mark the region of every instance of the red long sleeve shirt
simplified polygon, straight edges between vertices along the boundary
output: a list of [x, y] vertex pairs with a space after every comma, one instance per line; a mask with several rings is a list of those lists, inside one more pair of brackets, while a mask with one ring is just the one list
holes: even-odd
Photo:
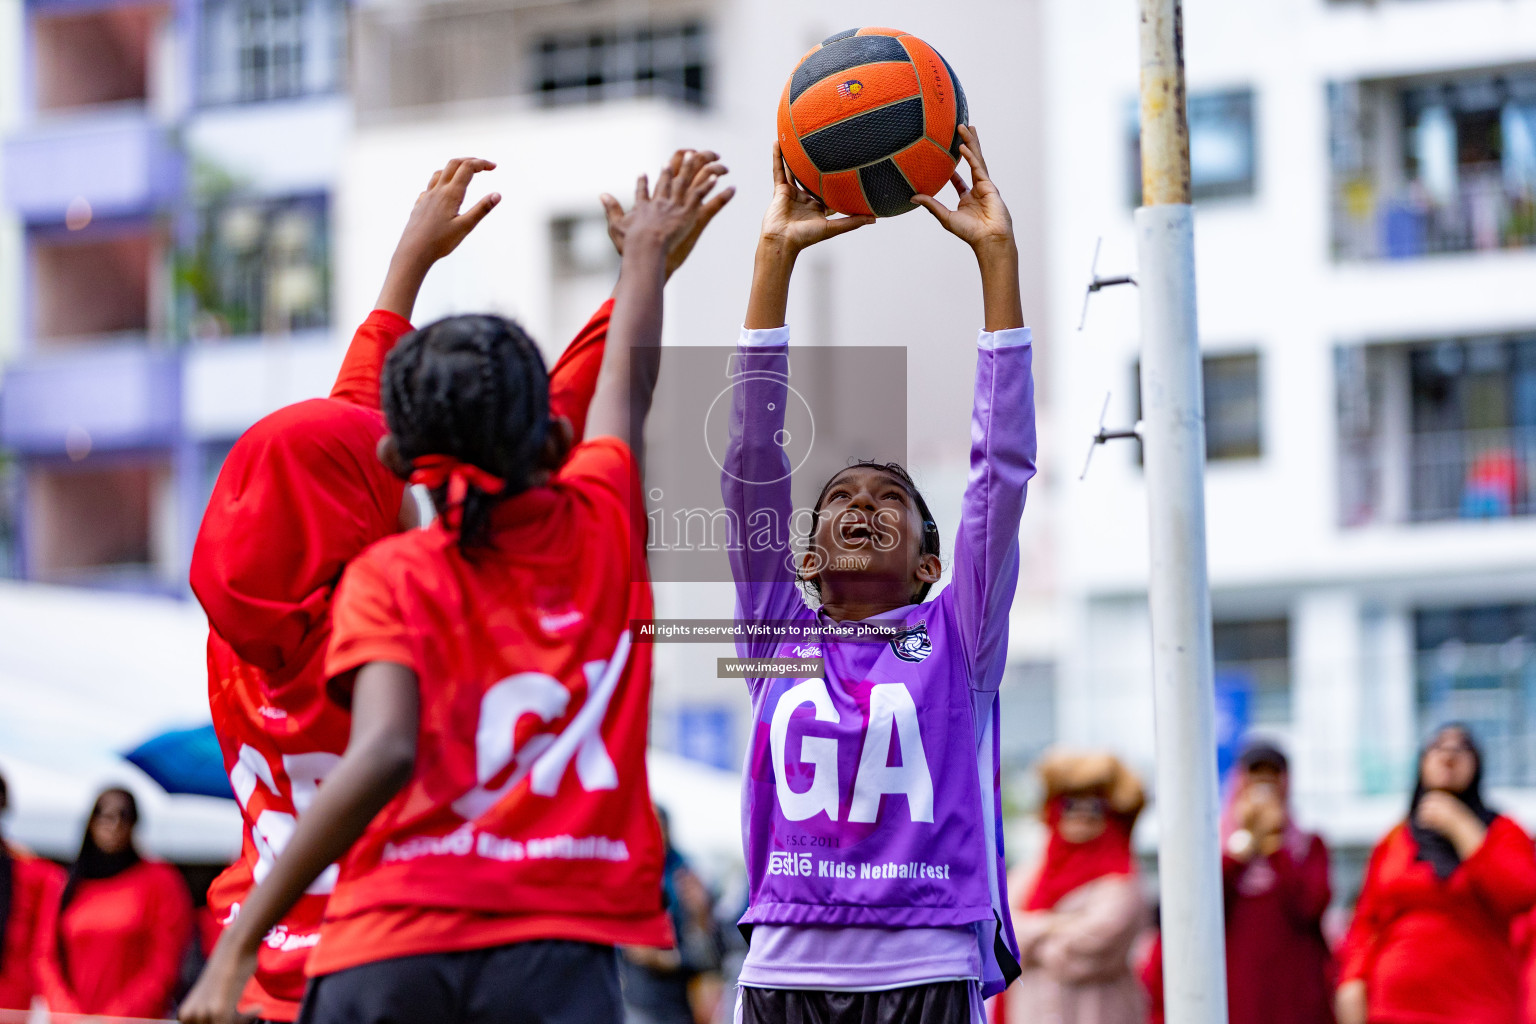
[[1299, 861], [1288, 848], [1246, 863], [1223, 857], [1229, 1016], [1231, 1024], [1325, 1024], [1332, 1021], [1332, 958], [1319, 924], [1331, 898], [1327, 850], [1321, 839], [1312, 835]]
[[52, 863], [9, 846], [12, 859], [12, 889], [9, 918], [5, 928], [3, 954], [0, 960], [0, 1010], [29, 1010], [34, 993], [38, 990], [36, 961], [43, 951], [46, 933], [44, 919], [58, 903], [64, 883], [64, 871]]
[[1428, 862], [1416, 860], [1417, 847], [1406, 825], [1396, 826], [1373, 850], [1356, 913], [1341, 951], [1341, 981], [1365, 980], [1371, 1024], [1519, 1024], [1519, 963], [1510, 937], [1513, 920], [1536, 905], [1536, 846], [1514, 821], [1501, 815], [1489, 827], [1483, 844], [1446, 879], [1440, 879]]
[[192, 929], [192, 904], [185, 882], [175, 868], [162, 862], [143, 861], [111, 878], [83, 881], [61, 919], [55, 900], [48, 915], [45, 948], [37, 964], [42, 990], [51, 1011], [121, 1017], [160, 1018], [168, 1012]]

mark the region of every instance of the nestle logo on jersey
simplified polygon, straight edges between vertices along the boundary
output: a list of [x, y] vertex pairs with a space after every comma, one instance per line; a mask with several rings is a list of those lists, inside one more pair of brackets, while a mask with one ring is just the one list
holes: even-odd
[[806, 876], [812, 875], [814, 870], [813, 861], [809, 854], [800, 854], [789, 852], [770, 852], [768, 871], [769, 875]]
[[546, 611], [540, 614], [539, 624], [542, 631], [549, 635], [556, 635], [567, 632], [585, 620], [585, 616], [579, 609], [572, 608], [559, 612], [552, 612]]

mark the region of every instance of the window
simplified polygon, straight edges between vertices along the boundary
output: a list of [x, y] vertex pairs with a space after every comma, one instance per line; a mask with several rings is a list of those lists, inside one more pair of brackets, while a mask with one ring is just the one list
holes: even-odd
[[96, 224], [85, 231], [65, 233], [35, 229], [29, 244], [33, 327], [39, 348], [63, 347], [84, 340], [142, 340], [151, 327], [152, 285], [165, 254], [159, 229], [151, 223], [119, 224], [109, 229]]
[[33, 18], [35, 97], [38, 110], [52, 111], [106, 103], [143, 102], [149, 98], [156, 56], [155, 38], [168, 10], [159, 4], [111, 6], [82, 13], [38, 13]]
[[201, 101], [205, 104], [239, 103], [284, 99], [335, 91], [341, 86], [346, 10], [343, 0], [205, 0], [201, 55]]
[[[1188, 101], [1192, 197], [1195, 201], [1252, 195], [1255, 191], [1256, 149], [1252, 89], [1240, 89], [1220, 92], [1190, 94]], [[1130, 179], [1128, 186], [1132, 206], [1141, 204], [1141, 170], [1139, 108], [1132, 104], [1128, 133]]]
[[29, 577], [40, 581], [90, 585], [143, 585], [163, 576], [169, 551], [167, 504], [172, 495], [169, 457], [155, 455], [123, 460], [91, 460], [75, 465], [37, 465], [27, 473], [27, 566]]
[[577, 215], [557, 218], [550, 223], [554, 269], [561, 275], [609, 274], [618, 268], [619, 257], [609, 236], [605, 215]]
[[[1262, 415], [1258, 353], [1206, 356], [1202, 359], [1203, 401], [1205, 414], [1206, 456], [1208, 461], [1258, 458], [1262, 453]], [[1139, 360], [1134, 370], [1133, 388], [1137, 421], [1142, 417]]]
[[1536, 513], [1536, 334], [1446, 339], [1410, 345], [1377, 345], [1340, 348], [1337, 355], [1342, 521], [1347, 525], [1509, 517]]
[[268, 334], [323, 327], [329, 322], [328, 209], [324, 196], [277, 199], [234, 199], [214, 203], [201, 210], [197, 246], [178, 261], [177, 281], [191, 336], [201, 338], [262, 333]]
[[1451, 720], [1466, 723], [1484, 749], [1485, 785], [1536, 785], [1536, 604], [1520, 603], [1419, 611], [1415, 617], [1419, 723], [1421, 735]]
[[702, 22], [690, 21], [679, 24], [551, 35], [539, 40], [534, 48], [534, 90], [542, 104], [551, 105], [574, 102], [594, 102], [640, 96], [660, 96], [702, 107], [708, 100], [707, 34]]
[[1237, 709], [1241, 727], [1289, 724], [1291, 718], [1290, 643], [1288, 618], [1218, 622], [1212, 626], [1216, 687], [1228, 697], [1227, 706]]
[[1334, 250], [1339, 258], [1411, 258], [1431, 253], [1482, 250], [1536, 245], [1536, 67], [1426, 79], [1333, 84], [1329, 89], [1334, 187]]
[[21, 495], [20, 473], [15, 458], [0, 451], [0, 579], [15, 579], [20, 573], [19, 520], [18, 512]]
[[1536, 335], [1522, 338], [1451, 341], [1415, 348], [1408, 354], [1411, 396], [1411, 511], [1413, 519], [1486, 518], [1531, 513], [1532, 507], [1530, 472], [1536, 463]]

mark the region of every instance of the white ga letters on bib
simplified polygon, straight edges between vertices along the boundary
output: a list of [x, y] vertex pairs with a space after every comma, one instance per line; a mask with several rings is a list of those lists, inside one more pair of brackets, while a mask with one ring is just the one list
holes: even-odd
[[[907, 687], [899, 683], [880, 683], [870, 689], [869, 716], [856, 772], [847, 821], [872, 823], [878, 819], [882, 795], [905, 795], [912, 822], [933, 823], [933, 786], [918, 722], [916, 705]], [[811, 785], [802, 793], [789, 787], [786, 771], [788, 730], [792, 713], [801, 705], [811, 704], [816, 722], [840, 722], [823, 678], [804, 679], [783, 693], [774, 709], [770, 725], [770, 746], [778, 802], [786, 820], [802, 821], [824, 812], [831, 821], [838, 821], [840, 790], [837, 739], [808, 736], [801, 738], [800, 763], [812, 766]], [[900, 754], [900, 765], [888, 764], [893, 729]]]

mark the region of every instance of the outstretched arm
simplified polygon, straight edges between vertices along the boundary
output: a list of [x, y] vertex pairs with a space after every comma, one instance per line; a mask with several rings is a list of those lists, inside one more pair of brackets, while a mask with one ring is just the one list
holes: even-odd
[[269, 875], [251, 893], [235, 921], [223, 932], [200, 978], [179, 1009], [179, 1019], [187, 1024], [237, 1024], [236, 1000], [254, 972], [260, 941], [285, 915], [318, 875], [347, 852], [375, 816], [410, 778], [415, 761], [419, 706], [416, 672], [391, 662], [371, 662], [358, 670], [353, 695], [353, 718], [347, 750], [297, 825], [290, 842], [276, 860]]
[[785, 325], [789, 284], [798, 253], [817, 243], [874, 222], [873, 216], [831, 217], [819, 199], [800, 188], [788, 176], [779, 144], [775, 142], [772, 151], [774, 194], [763, 220], [754, 267], [752, 284], [744, 326], [748, 331], [774, 329]]
[[662, 292], [666, 274], [666, 253], [676, 243], [688, 235], [703, 215], [704, 202], [725, 169], [711, 152], [686, 151], [675, 175], [670, 164], [661, 170], [653, 193], [644, 174], [639, 179], [627, 234], [607, 343], [587, 423], [588, 437], [616, 436], [625, 442], [639, 462], [643, 457], [643, 428], [659, 373], [662, 318]]
[[470, 181], [476, 173], [494, 169], [496, 165], [488, 160], [455, 158], [433, 174], [426, 189], [418, 197], [393, 256], [373, 312], [354, 335], [330, 397], [378, 409], [380, 404], [379, 385], [385, 358], [399, 338], [411, 329], [410, 318], [424, 277], [436, 261], [451, 253], [500, 200], [500, 195], [493, 192], [480, 199], [468, 211], [460, 212]]
[[971, 686], [978, 690], [995, 690], [1000, 683], [1006, 657], [1008, 616], [1019, 575], [1019, 529], [1029, 481], [1035, 473], [1036, 443], [1031, 337], [1024, 324], [1018, 277], [1018, 257], [1010, 215], [990, 177], [975, 130], [961, 126], [961, 154], [970, 166], [972, 184], [968, 187], [958, 173], [951, 178], [960, 198], [956, 208], [950, 211], [930, 196], [914, 196], [947, 229], [972, 247], [982, 277], [985, 325], [979, 339], [973, 410], [970, 473], [964, 497], [951, 586], [940, 599], [952, 600], [971, 674]]
[[[613, 298], [602, 304], [562, 354], [550, 373], [549, 389], [552, 416], [563, 417], [571, 422], [574, 440], [578, 442], [584, 437], [586, 419], [600, 370], [613, 307]], [[672, 244], [666, 255], [666, 275], [668, 280], [689, 256], [704, 229], [713, 218], [733, 197], [735, 188], [722, 189], [702, 205], [699, 217], [690, 232]], [[632, 222], [632, 211], [625, 211], [617, 199], [606, 193], [599, 197], [605, 211], [610, 236], [620, 256], [624, 254], [624, 242]], [[673, 156], [672, 168], [674, 175], [680, 172], [685, 150]]]
[[[786, 309], [789, 284], [797, 254], [808, 246], [873, 222], [873, 216], [832, 218], [818, 199], [791, 183], [778, 144], [772, 151], [773, 196], [764, 215], [755, 261], [750, 296], [737, 356], [728, 447], [721, 480], [723, 499], [739, 534], [729, 553], [739, 603], [738, 614], [752, 621], [786, 619], [804, 606], [797, 587], [788, 535], [791, 519], [790, 465], [783, 447], [774, 441], [784, 422], [788, 381]], [[769, 653], [777, 640], [766, 639], [737, 642], [744, 657]]]

